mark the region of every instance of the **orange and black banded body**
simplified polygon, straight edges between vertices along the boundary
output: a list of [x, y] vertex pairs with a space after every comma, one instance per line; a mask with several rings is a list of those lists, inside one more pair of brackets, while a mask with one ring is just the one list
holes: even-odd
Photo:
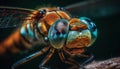
[[60, 19], [72, 20], [69, 22], [73, 23], [71, 22], [79, 20], [77, 19], [71, 19], [70, 15], [68, 15], [68, 13], [59, 9], [60, 8], [43, 8], [38, 10], [37, 10], [33, 12], [34, 14], [35, 15], [31, 14], [31, 16], [32, 20], [28, 20], [23, 23], [23, 25], [19, 28], [7, 38], [0, 44], [0, 54], [3, 54], [8, 51], [12, 53], [16, 53], [26, 50], [30, 48], [35, 44], [38, 43], [42, 43], [46, 44], [46, 42], [45, 41], [48, 34], [49, 29], [52, 24], [56, 21]]
[[[80, 67], [80, 64], [72, 57], [88, 57], [90, 58], [83, 63], [84, 64], [93, 58], [93, 56], [89, 56], [84, 54], [85, 50], [85, 48], [91, 46], [91, 44], [93, 44], [97, 37], [97, 30], [96, 26], [90, 19], [85, 17], [77, 18], [72, 18], [67, 12], [62, 9], [58, 8], [43, 8], [32, 12], [35, 13], [30, 15], [32, 20], [28, 20], [24, 22], [22, 26], [19, 28], [12, 34], [0, 44], [0, 54], [3, 54], [8, 51], [12, 53], [17, 53], [28, 49], [33, 47], [36, 44], [44, 44], [45, 46], [43, 49], [37, 52], [32, 54], [25, 58], [15, 63], [12, 67], [12, 69], [14, 69], [20, 65], [33, 59], [38, 56], [40, 56], [46, 52], [49, 51], [47, 55], [40, 64], [38, 68], [42, 69], [46, 62], [51, 58], [54, 53], [54, 52], [58, 51], [58, 54], [62, 62]], [[69, 58], [66, 58], [65, 54], [69, 55]]]

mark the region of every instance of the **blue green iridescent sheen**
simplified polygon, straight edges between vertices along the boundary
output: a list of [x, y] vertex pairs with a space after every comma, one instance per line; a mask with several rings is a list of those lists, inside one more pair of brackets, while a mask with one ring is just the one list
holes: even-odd
[[59, 49], [63, 47], [65, 43], [65, 41], [67, 37], [69, 30], [69, 26], [68, 21], [64, 19], [59, 19], [61, 20], [57, 20], [50, 28], [48, 34], [48, 38], [50, 42], [50, 43], [54, 48]]
[[86, 17], [80, 17], [80, 20], [84, 23], [88, 25], [88, 29], [90, 30], [91, 34], [91, 44], [89, 45], [92, 45], [95, 41], [97, 38], [97, 28], [94, 22], [90, 19]]
[[[88, 37], [91, 41], [91, 34], [89, 30], [87, 29], [85, 30], [80, 31], [82, 32], [78, 31], [69, 31], [68, 37], [67, 40], [66, 44], [67, 42], [66, 46], [70, 45], [67, 43], [72, 42], [75, 40], [79, 37], [81, 38], [86, 37]], [[85, 43], [86, 42], [82, 43], [78, 42], [81, 44], [83, 44], [87, 47], [90, 45]]]

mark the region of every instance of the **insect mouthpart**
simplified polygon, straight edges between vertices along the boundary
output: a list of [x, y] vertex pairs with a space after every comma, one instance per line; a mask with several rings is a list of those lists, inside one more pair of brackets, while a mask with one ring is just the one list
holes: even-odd
[[67, 20], [63, 19], [59, 19], [61, 20], [57, 20], [50, 28], [49, 31], [48, 36], [50, 43], [53, 47], [57, 49], [61, 49], [64, 45], [68, 34], [69, 29], [69, 25]]

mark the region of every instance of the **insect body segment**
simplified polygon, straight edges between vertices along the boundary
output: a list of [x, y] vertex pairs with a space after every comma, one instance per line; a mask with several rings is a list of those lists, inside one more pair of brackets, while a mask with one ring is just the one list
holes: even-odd
[[[70, 17], [64, 12], [60, 10], [49, 10], [43, 9], [47, 11], [44, 15], [44, 17], [40, 19], [36, 25], [38, 26], [33, 26], [33, 24], [31, 23], [29, 23], [21, 28], [21, 34], [29, 40], [29, 42], [33, 42], [35, 38], [36, 39], [42, 39], [40, 40], [44, 39], [46, 37], [47, 39], [48, 32], [49, 30], [50, 34], [51, 35], [51, 33], [53, 34], [56, 34], [54, 33], [51, 32], [53, 31], [53, 29], [51, 26], [53, 25], [55, 29], [54, 30], [56, 29], [56, 31], [58, 27], [60, 27], [61, 27], [62, 23], [64, 27], [64, 25], [67, 27], [61, 28], [61, 31], [60, 29], [60, 28], [59, 28], [57, 32], [57, 35], [55, 36], [54, 37], [58, 38], [59, 37], [56, 37], [60, 32], [63, 32], [64, 31], [64, 33], [68, 33], [69, 26], [68, 25], [68, 21], [66, 20], [60, 20], [63, 19], [70, 19]], [[55, 26], [54, 24], [56, 22], [57, 22], [59, 23]], [[36, 31], [36, 33], [38, 32], [38, 34], [36, 34], [35, 33], [35, 29]], [[62, 34], [59, 35], [62, 37]], [[50, 36], [48, 36], [49, 39], [50, 37]], [[65, 30], [63, 30], [64, 28]], [[53, 36], [51, 36], [51, 37], [53, 37]], [[41, 42], [43, 41], [39, 41]], [[51, 44], [53, 44], [52, 42]], [[68, 29], [65, 29], [66, 28]], [[51, 40], [50, 41], [51, 43]]]
[[91, 42], [91, 33], [89, 29], [88, 30], [88, 25], [83, 22], [80, 20], [76, 18], [72, 18], [74, 19], [71, 19], [70, 24], [70, 31], [69, 31], [66, 43], [65, 50], [66, 51], [72, 54], [79, 54], [85, 52], [84, 49], [86, 47], [88, 47]]
[[[49, 38], [47, 37], [50, 26], [56, 21], [62, 18], [62, 17], [66, 19], [70, 19], [70, 18], [67, 14], [67, 13], [62, 11], [57, 8], [42, 8], [44, 9], [40, 9], [32, 12], [34, 14], [30, 14], [31, 17], [28, 17], [33, 20], [28, 20], [24, 21], [23, 25], [20, 27], [22, 28], [20, 28], [9, 37], [3, 41], [0, 45], [1, 53], [2, 54], [6, 52], [6, 50], [8, 50], [13, 53], [12, 51], [14, 51], [14, 53], [21, 52], [19, 51], [23, 50], [21, 51], [26, 50], [29, 48], [30, 48], [37, 43], [41, 44], [42, 43], [46, 44], [44, 40], [46, 40]], [[18, 45], [19, 47], [19, 48], [17, 47]]]
[[[49, 50], [49, 52], [45, 58], [42, 61], [39, 66], [40, 69], [42, 69], [46, 63], [51, 58], [55, 51], [55, 50], [58, 51], [59, 56], [62, 62], [80, 67], [80, 66], [79, 62], [78, 62], [71, 57], [81, 56], [84, 57], [90, 57], [90, 58], [92, 57], [84, 54], [83, 53], [85, 52], [85, 48], [90, 46], [95, 40], [97, 37], [97, 29], [95, 25], [92, 21], [89, 22], [87, 18], [72, 18], [68, 13], [64, 11], [59, 8], [42, 8], [44, 9], [40, 9], [33, 12], [35, 14], [31, 14], [31, 18], [33, 18], [32, 20], [28, 20], [24, 22], [22, 26], [17, 30], [8, 38], [2, 43], [0, 47], [3, 47], [5, 51], [7, 47], [7, 50], [14, 52], [14, 53], [19, 52], [22, 50], [25, 50], [32, 47], [36, 44], [40, 44], [38, 45], [44, 44], [45, 46], [43, 49], [33, 54], [28, 56], [21, 60], [15, 63], [12, 67], [12, 69], [17, 68], [15, 67], [19, 66], [24, 63], [30, 61], [30, 60], [36, 58], [34, 57], [40, 56]], [[70, 59], [66, 58], [64, 54], [66, 54], [70, 56], [69, 58]], [[87, 61], [85, 63], [89, 61], [87, 59]]]
[[88, 28], [91, 33], [91, 43], [88, 45], [90, 46], [94, 43], [97, 38], [97, 28], [94, 22], [90, 19], [86, 17], [80, 17], [80, 20], [86, 24], [87, 24]]

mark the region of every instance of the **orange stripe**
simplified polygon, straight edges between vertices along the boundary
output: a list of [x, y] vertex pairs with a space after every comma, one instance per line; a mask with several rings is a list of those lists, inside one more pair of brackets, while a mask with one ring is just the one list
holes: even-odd
[[16, 41], [16, 43], [19, 43], [20, 37], [21, 39], [20, 31], [18, 30], [14, 32], [7, 38], [1, 43], [0, 44], [0, 52], [1, 54], [5, 54], [7, 50], [13, 53], [17, 53], [21, 51], [20, 50], [14, 46], [14, 41]]
[[0, 55], [3, 55], [6, 51], [6, 49], [4, 47], [0, 45]]

